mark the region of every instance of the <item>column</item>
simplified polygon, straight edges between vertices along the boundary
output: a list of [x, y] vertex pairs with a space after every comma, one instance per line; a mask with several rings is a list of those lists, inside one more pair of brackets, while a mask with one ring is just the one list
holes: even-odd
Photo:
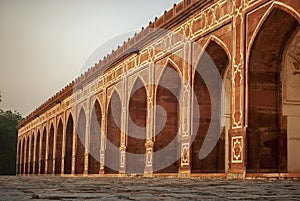
[[106, 140], [105, 142], [106, 136], [106, 118], [107, 110], [106, 112], [107, 107], [106, 98], [106, 88], [100, 95], [100, 100], [102, 100], [102, 102], [100, 104], [105, 107], [102, 107], [102, 115], [101, 122], [102, 120], [101, 127], [101, 135], [100, 152], [100, 165], [99, 174], [104, 175], [105, 159], [105, 146]]
[[[76, 119], [76, 115], [74, 115], [73, 126], [73, 138], [72, 153], [72, 165], [71, 174], [74, 175], [75, 175], [75, 168], [76, 152], [76, 146], [77, 142], [76, 135], [76, 126], [77, 122]], [[76, 114], [75, 112], [74, 114]]]
[[[52, 160], [53, 159], [52, 165], [53, 163], [52, 168], [52, 175], [55, 175], [55, 169], [56, 163], [55, 165], [56, 159], [56, 152], [57, 136], [57, 128], [58, 124], [57, 126], [57, 121], [54, 121], [54, 131], [53, 142]], [[57, 120], [57, 117], [56, 118]]]
[[127, 126], [128, 113], [127, 92], [127, 79], [126, 75], [125, 75], [122, 80], [122, 93], [120, 98], [121, 98], [122, 111], [121, 116], [121, 134], [120, 149], [119, 147], [120, 153], [120, 167], [119, 174], [125, 174], [126, 172], [126, 156], [127, 134], [128, 131]]
[[154, 85], [150, 83], [154, 83], [154, 65], [150, 64], [148, 68], [149, 70], [148, 77], [150, 85], [146, 86], [148, 88], [147, 101], [147, 118], [146, 116], [147, 139], [145, 144], [146, 154], [144, 175], [147, 177], [148, 176], [152, 176], [153, 174], [153, 156], [154, 144], [153, 140], [154, 126], [154, 115], [155, 117], [154, 108], [155, 98]]
[[85, 156], [84, 161], [84, 174], [85, 176], [88, 175], [88, 165], [89, 149], [89, 140], [90, 134], [89, 136], [90, 130], [90, 113], [89, 115], [91, 108], [88, 106], [90, 106], [90, 102], [88, 98], [87, 103], [86, 119], [85, 136], [85, 151], [84, 158]]
[[244, 92], [245, 91], [244, 78], [245, 71], [244, 66], [244, 31], [245, 33], [244, 26], [244, 0], [234, 0], [233, 3], [234, 14], [233, 19], [233, 40], [232, 79], [232, 123], [231, 128], [229, 132], [229, 172], [227, 176], [237, 178], [244, 178], [246, 171], [246, 139], [245, 116], [244, 109], [245, 105]]
[[182, 60], [183, 69], [182, 84], [180, 105], [181, 109], [181, 120], [180, 127], [178, 132], [179, 146], [180, 159], [179, 170], [178, 172], [180, 177], [189, 177], [191, 171], [190, 158], [190, 148], [192, 143], [191, 140], [191, 114], [192, 116], [191, 107], [191, 67], [192, 69], [191, 62], [191, 50], [192, 46], [191, 42], [187, 41], [183, 46], [183, 56]]
[[64, 175], [64, 165], [65, 159], [66, 145], [65, 147], [66, 141], [66, 129], [67, 119], [65, 111], [64, 114], [64, 121], [65, 121], [63, 125], [62, 143], [62, 154], [61, 161], [62, 159], [61, 164], [61, 175]]

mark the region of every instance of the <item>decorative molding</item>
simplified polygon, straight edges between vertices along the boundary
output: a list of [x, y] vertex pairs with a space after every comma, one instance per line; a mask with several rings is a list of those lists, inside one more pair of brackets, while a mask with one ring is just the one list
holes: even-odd
[[231, 162], [234, 163], [242, 163], [243, 161], [243, 137], [241, 136], [234, 136], [236, 137], [232, 137], [232, 148], [231, 152], [232, 152]]

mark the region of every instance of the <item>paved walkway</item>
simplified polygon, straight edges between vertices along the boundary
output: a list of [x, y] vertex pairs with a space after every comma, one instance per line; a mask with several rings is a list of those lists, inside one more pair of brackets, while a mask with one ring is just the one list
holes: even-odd
[[300, 181], [286, 180], [260, 180], [256, 181], [250, 180], [203, 180], [194, 178], [190, 179], [162, 178], [85, 178], [75, 177], [69, 178], [37, 176], [14, 176], [10, 177], [2, 176], [0, 179], [0, 200], [93, 200], [184, 200], [270, 200], [300, 200]]

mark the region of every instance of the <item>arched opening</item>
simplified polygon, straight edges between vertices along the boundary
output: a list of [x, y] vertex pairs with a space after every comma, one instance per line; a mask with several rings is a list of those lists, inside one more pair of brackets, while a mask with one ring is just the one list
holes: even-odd
[[61, 169], [62, 153], [62, 145], [63, 141], [62, 143], [63, 137], [62, 139], [63, 133], [63, 124], [61, 119], [60, 119], [57, 129], [56, 141], [55, 158], [55, 174], [61, 174]]
[[100, 169], [100, 151], [101, 131], [101, 124], [102, 114], [99, 102], [97, 101], [96, 101], [93, 108], [91, 116], [89, 143], [89, 147], [88, 166], [88, 173], [91, 174], [98, 174]]
[[[177, 173], [179, 165], [178, 140], [178, 134], [180, 127], [180, 102], [179, 104], [181, 93], [180, 95], [181, 87], [181, 78], [179, 74], [171, 64], [167, 64], [165, 68], [163, 74], [161, 75], [159, 83], [156, 90], [156, 103], [155, 126], [154, 148], [153, 163], [154, 173]], [[164, 121], [165, 125], [161, 125]]]
[[300, 56], [300, 27], [299, 25], [289, 44], [284, 56], [284, 72], [283, 97], [283, 116], [286, 117], [287, 129], [287, 171], [293, 173], [300, 173], [300, 160], [299, 156], [300, 150], [300, 124], [299, 126], [300, 118]]
[[30, 139], [31, 138], [27, 137], [26, 144], [26, 155], [25, 170], [25, 174], [28, 174], [29, 170], [28, 172], [29, 163], [30, 163], [29, 157], [29, 153]]
[[117, 92], [115, 91], [114, 91], [111, 97], [111, 99], [108, 107], [107, 118], [107, 138], [105, 154], [105, 169], [104, 167], [105, 174], [118, 174], [120, 165], [120, 150], [119, 152], [121, 133], [121, 115], [122, 107], [120, 98]]
[[126, 158], [126, 173], [133, 174], [138, 174], [144, 173], [145, 165], [145, 157], [146, 149], [145, 151], [146, 135], [146, 125], [147, 103], [147, 96], [145, 87], [140, 79], [137, 79], [134, 85], [130, 95], [129, 106], [129, 114], [128, 128]]
[[40, 151], [40, 131], [38, 131], [36, 141], [36, 145], [35, 160], [35, 172], [33, 173], [38, 174], [39, 172], [40, 158], [39, 159]]
[[21, 168], [20, 166], [21, 169], [20, 170], [21, 174], [24, 174], [24, 170], [25, 158], [25, 137], [22, 141], [22, 151], [21, 156], [22, 154], [21, 159]]
[[287, 131], [286, 118], [282, 113], [282, 83], [281, 76], [282, 68], [283, 52], [290, 38], [293, 34], [299, 24], [294, 17], [282, 10], [275, 8], [269, 15], [258, 32], [251, 49], [249, 60], [249, 108], [247, 136], [247, 172], [287, 172]]
[[72, 156], [73, 138], [73, 128], [74, 130], [73, 122], [73, 118], [71, 114], [70, 113], [67, 123], [66, 132], [65, 149], [64, 167], [64, 174], [71, 174], [72, 172]]
[[20, 169], [22, 161], [21, 158], [21, 148], [22, 150], [21, 144], [21, 140], [19, 140], [18, 143], [18, 163], [17, 170], [17, 174], [20, 174], [21, 173]]
[[47, 133], [46, 128], [44, 128], [42, 136], [42, 137], [41, 141], [42, 139], [41, 154], [41, 163], [40, 174], [45, 174], [45, 170], [46, 154], [46, 147], [47, 137]]
[[75, 174], [83, 174], [84, 172], [85, 153], [85, 139], [86, 121], [86, 117], [84, 109], [83, 108], [80, 110], [77, 127], [76, 144], [76, 151], [75, 170]]
[[52, 123], [51, 125], [49, 134], [48, 145], [48, 152], [47, 169], [47, 174], [52, 174], [53, 172], [53, 151], [54, 145], [53, 147], [54, 143], [54, 127]]
[[30, 167], [29, 174], [33, 174], [34, 168], [33, 163], [34, 165], [34, 135], [33, 133], [31, 137], [30, 150]]
[[[229, 105], [230, 109], [230, 95], [226, 94], [231, 89], [230, 79], [227, 78], [232, 76], [227, 74], [226, 72], [229, 62], [227, 54], [222, 47], [212, 40], [208, 45], [203, 55], [200, 59], [194, 76], [194, 94], [195, 92], [194, 108], [198, 108], [198, 112], [194, 112], [193, 125], [198, 125], [198, 128], [193, 127], [193, 140], [191, 148], [192, 165], [191, 170], [192, 173], [216, 173], [225, 172], [225, 160], [226, 152], [228, 155], [228, 149], [225, 153], [225, 139], [227, 139], [227, 145], [228, 143], [227, 133], [230, 125], [230, 114], [226, 115], [223, 112], [223, 116], [218, 119], [212, 119], [212, 104], [218, 109], [217, 114], [222, 114], [221, 109], [221, 105], [225, 103], [225, 107]], [[204, 71], [215, 70], [215, 66], [217, 68], [225, 86], [225, 94], [222, 95], [221, 91], [217, 90], [220, 83], [218, 79], [216, 78], [209, 80], [210, 84], [216, 88], [212, 91], [209, 91], [203, 77], [201, 77], [206, 75]], [[217, 141], [216, 145], [208, 155], [203, 159], [199, 159], [199, 153], [207, 136], [209, 137], [208, 141]], [[211, 125], [215, 135], [206, 136]], [[227, 114], [231, 110], [227, 108]], [[213, 100], [212, 97], [219, 97]], [[199, 72], [203, 72], [203, 76]], [[223, 126], [220, 131], [220, 126]], [[220, 138], [219, 135], [221, 132]]]

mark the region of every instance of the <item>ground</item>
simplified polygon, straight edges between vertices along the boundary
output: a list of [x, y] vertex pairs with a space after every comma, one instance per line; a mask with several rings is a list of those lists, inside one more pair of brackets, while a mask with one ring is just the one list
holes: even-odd
[[298, 180], [212, 180], [194, 178], [190, 179], [164, 178], [110, 178], [92, 177], [88, 178], [72, 177], [66, 178], [62, 177], [26, 176], [17, 176], [5, 177], [0, 177], [0, 200], [80, 200], [300, 200], [300, 181]]

